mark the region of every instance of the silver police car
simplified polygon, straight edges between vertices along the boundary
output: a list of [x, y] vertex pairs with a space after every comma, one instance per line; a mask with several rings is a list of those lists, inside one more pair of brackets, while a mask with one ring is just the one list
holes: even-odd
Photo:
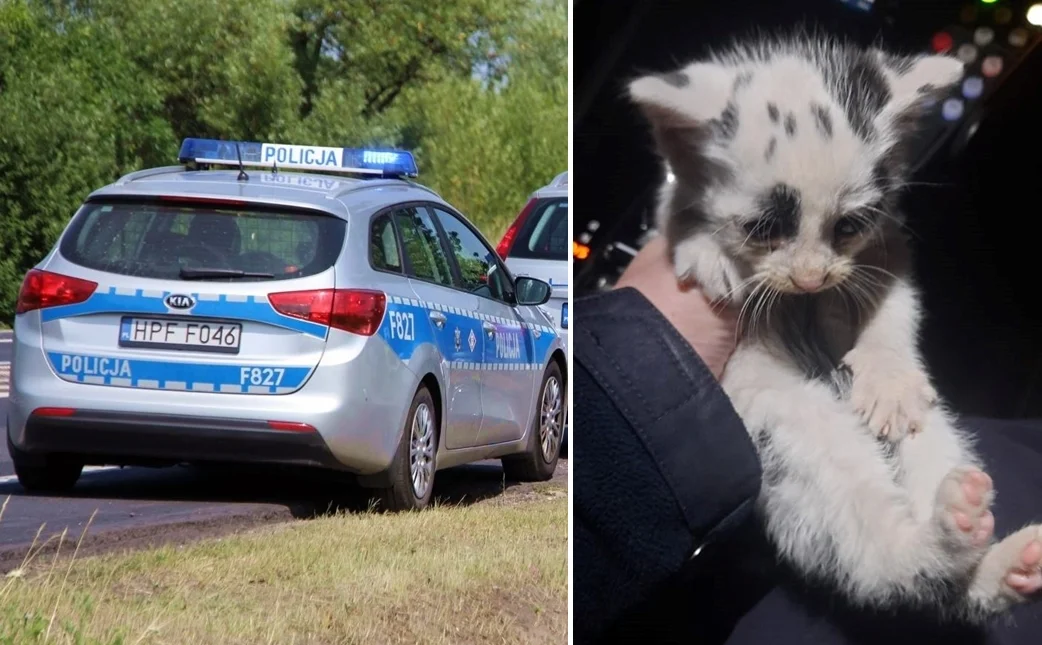
[[56, 491], [73, 487], [86, 464], [164, 465], [188, 462], [246, 462], [321, 467], [355, 474], [362, 485], [376, 489], [388, 510], [417, 509], [429, 504], [436, 470], [479, 460], [501, 457], [506, 476], [520, 481], [549, 479], [559, 458], [568, 370], [562, 340], [541, 307], [551, 298], [551, 286], [533, 277], [513, 277], [481, 234], [460, 213], [431, 190], [415, 183], [416, 163], [408, 152], [186, 139], [178, 159], [182, 165], [135, 172], [89, 195], [49, 254], [24, 279], [16, 309], [7, 439], [18, 480], [28, 490]]

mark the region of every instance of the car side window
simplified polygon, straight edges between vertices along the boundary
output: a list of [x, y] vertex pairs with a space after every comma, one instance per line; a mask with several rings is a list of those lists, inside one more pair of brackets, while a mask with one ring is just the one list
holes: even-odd
[[376, 269], [400, 273], [402, 272], [402, 265], [394, 223], [389, 214], [384, 214], [373, 219], [371, 224], [369, 253], [371, 265]]
[[511, 290], [509, 279], [499, 265], [494, 251], [484, 242], [462, 221], [454, 214], [440, 208], [432, 206], [448, 238], [450, 249], [454, 255], [461, 274], [462, 282], [461, 286], [464, 290], [498, 300], [509, 303]]
[[411, 267], [411, 274], [418, 278], [447, 286], [452, 286], [453, 281], [446, 255], [438, 237], [437, 228], [426, 209], [411, 207], [398, 210], [394, 216], [402, 237], [402, 247]]

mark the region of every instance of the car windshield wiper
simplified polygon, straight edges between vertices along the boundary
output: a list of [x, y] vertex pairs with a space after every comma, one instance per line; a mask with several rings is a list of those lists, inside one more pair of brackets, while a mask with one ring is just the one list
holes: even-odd
[[260, 272], [252, 272], [235, 269], [209, 268], [195, 268], [181, 267], [179, 275], [182, 280], [196, 280], [214, 278], [273, 278], [275, 274]]

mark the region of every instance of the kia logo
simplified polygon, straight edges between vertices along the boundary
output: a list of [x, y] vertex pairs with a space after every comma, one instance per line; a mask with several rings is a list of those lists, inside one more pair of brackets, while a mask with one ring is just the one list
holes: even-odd
[[168, 307], [176, 309], [191, 309], [196, 304], [195, 299], [188, 295], [178, 294], [172, 294], [166, 297], [165, 302]]

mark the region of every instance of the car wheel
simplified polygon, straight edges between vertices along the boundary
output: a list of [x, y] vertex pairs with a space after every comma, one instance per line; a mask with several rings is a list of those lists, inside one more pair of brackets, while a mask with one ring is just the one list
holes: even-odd
[[516, 481], [545, 481], [552, 477], [559, 459], [564, 427], [564, 396], [563, 379], [559, 365], [552, 361], [545, 371], [539, 393], [537, 414], [533, 420], [526, 451], [521, 454], [502, 458], [504, 472], [507, 478]]
[[29, 492], [65, 492], [73, 488], [82, 473], [83, 463], [70, 457], [51, 455], [36, 455], [23, 452], [15, 447], [8, 436], [7, 440], [8, 448], [19, 483]]
[[425, 386], [420, 386], [413, 399], [399, 445], [389, 473], [391, 484], [380, 491], [380, 500], [384, 509], [393, 512], [415, 510], [421, 510], [427, 506], [432, 496], [436, 466], [436, 456], [438, 444], [438, 420], [433, 399]]

